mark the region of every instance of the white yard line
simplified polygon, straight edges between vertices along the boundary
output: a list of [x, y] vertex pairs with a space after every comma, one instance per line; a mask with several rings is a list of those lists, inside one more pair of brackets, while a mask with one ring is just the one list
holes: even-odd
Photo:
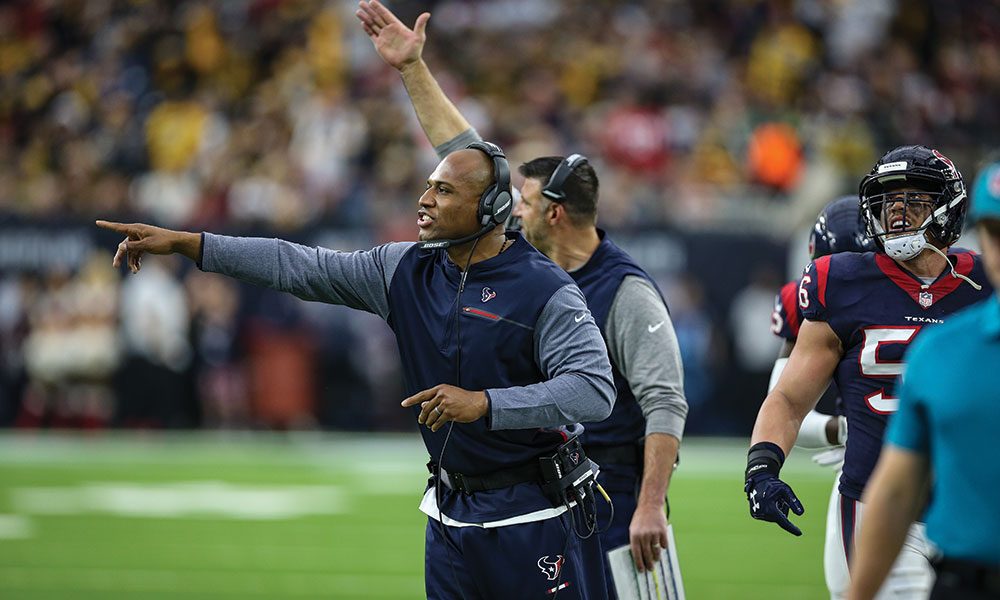
[[332, 486], [308, 486], [240, 485], [217, 481], [185, 482], [145, 484], [127, 482], [93, 482], [74, 486], [18, 487], [10, 490], [11, 504], [15, 511], [24, 514], [51, 515], [93, 513], [132, 517], [188, 519], [199, 517], [222, 518], [238, 520], [282, 520], [311, 515], [326, 515], [347, 512], [348, 496], [339, 488]]
[[33, 537], [34, 533], [34, 527], [31, 519], [23, 515], [13, 514], [0, 514], [0, 540], [23, 539], [27, 539]]
[[326, 573], [294, 572], [260, 574], [243, 570], [223, 570], [201, 569], [196, 570], [105, 568], [58, 566], [0, 567], [0, 590], [40, 591], [45, 590], [88, 592], [168, 593], [178, 595], [195, 594], [270, 597], [310, 596], [315, 597], [386, 597], [387, 587], [397, 593], [400, 589], [412, 590], [412, 597], [422, 597], [423, 589], [423, 576], [415, 575]]

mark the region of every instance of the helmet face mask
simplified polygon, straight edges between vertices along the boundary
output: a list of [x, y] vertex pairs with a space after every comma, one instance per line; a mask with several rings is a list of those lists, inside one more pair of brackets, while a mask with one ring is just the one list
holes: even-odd
[[[897, 260], [909, 260], [920, 254], [929, 242], [947, 247], [954, 243], [961, 235], [968, 206], [964, 181], [952, 162], [938, 151], [922, 146], [903, 146], [890, 151], [881, 158], [859, 186], [861, 209], [867, 235], [873, 239], [878, 249]], [[888, 215], [883, 215], [887, 209], [893, 212]]]
[[929, 229], [939, 194], [907, 189], [876, 195], [869, 199], [869, 206], [875, 220], [874, 226], [876, 239], [880, 241], [883, 251], [891, 257], [903, 260], [908, 260], [920, 254], [928, 243], [934, 243], [936, 239], [928, 239]]

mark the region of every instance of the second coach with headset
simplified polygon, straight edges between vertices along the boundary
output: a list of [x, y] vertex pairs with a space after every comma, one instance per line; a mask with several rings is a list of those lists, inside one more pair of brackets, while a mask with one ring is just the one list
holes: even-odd
[[[601, 482], [614, 499], [614, 520], [600, 538], [605, 551], [630, 543], [638, 569], [652, 568], [667, 544], [667, 519], [663, 508], [688, 409], [683, 390], [681, 356], [666, 304], [654, 281], [596, 226], [597, 174], [584, 156], [572, 155], [566, 158], [548, 157], [533, 159], [518, 169], [525, 178], [515, 216], [520, 217], [525, 238], [571, 275], [582, 291], [607, 344], [618, 394], [611, 417], [601, 422], [585, 423], [584, 442], [588, 455], [601, 465]], [[382, 58], [400, 72], [423, 130], [441, 157], [480, 138], [441, 89], [421, 57], [429, 13], [421, 15], [412, 31], [379, 2], [361, 2], [357, 15]]]

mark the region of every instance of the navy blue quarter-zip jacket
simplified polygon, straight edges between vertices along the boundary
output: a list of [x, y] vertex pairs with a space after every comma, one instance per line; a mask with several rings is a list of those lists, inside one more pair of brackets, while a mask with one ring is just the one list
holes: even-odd
[[[451, 384], [470, 390], [485, 390], [491, 405], [487, 417], [469, 424], [455, 424], [441, 463], [448, 470], [470, 474], [481, 474], [531, 461], [554, 450], [563, 440], [581, 431], [580, 421], [600, 421], [609, 415], [616, 393], [605, 345], [581, 292], [569, 276], [516, 233], [508, 234], [515, 242], [499, 256], [471, 265], [460, 296], [461, 270], [441, 251], [422, 250], [412, 242], [387, 244], [368, 251], [348, 253], [308, 247], [273, 239], [227, 237], [204, 234], [202, 268], [291, 293], [303, 299], [339, 304], [375, 313], [385, 318], [396, 334], [407, 395], [441, 384]], [[438, 461], [448, 426], [434, 433], [422, 426], [420, 430], [432, 461]], [[497, 507], [461, 511], [454, 518], [475, 518], [483, 510], [494, 516], [510, 512]]]

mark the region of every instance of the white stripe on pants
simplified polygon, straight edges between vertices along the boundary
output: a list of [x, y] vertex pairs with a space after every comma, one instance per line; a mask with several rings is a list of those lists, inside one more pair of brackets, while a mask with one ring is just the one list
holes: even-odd
[[[930, 552], [923, 523], [914, 523], [910, 528], [900, 554], [875, 600], [926, 600], [934, 583], [934, 573], [929, 560]], [[838, 489], [840, 475], [838, 471], [829, 501], [824, 559], [824, 570], [826, 582], [832, 600], [842, 600], [846, 597], [850, 581], [843, 532], [842, 501], [848, 515], [853, 514], [854, 521], [852, 545], [857, 540], [863, 518], [863, 504], [841, 496]], [[853, 557], [853, 547], [848, 550]]]

